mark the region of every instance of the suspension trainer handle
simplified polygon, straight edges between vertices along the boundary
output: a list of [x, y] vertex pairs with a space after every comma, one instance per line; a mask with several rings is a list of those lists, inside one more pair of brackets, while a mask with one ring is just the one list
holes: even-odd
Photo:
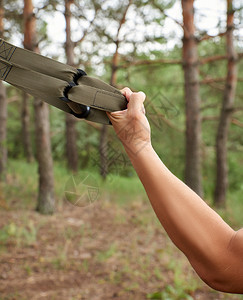
[[84, 71], [43, 56], [28, 50], [17, 47], [0, 38], [0, 79], [5, 81], [14, 86], [58, 108], [79, 118], [83, 118], [90, 121], [105, 124], [111, 124], [105, 111], [113, 111], [126, 109], [127, 105], [127, 99], [115, 88], [98, 79], [88, 76]]

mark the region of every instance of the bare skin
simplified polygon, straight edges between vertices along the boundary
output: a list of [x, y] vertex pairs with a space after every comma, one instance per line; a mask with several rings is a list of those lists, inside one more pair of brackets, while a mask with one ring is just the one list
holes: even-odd
[[155, 152], [151, 143], [149, 123], [145, 115], [144, 103], [146, 96], [143, 92], [133, 93], [129, 88], [125, 88], [121, 91], [126, 97], [128, 101], [128, 108], [122, 111], [107, 113], [113, 125], [113, 127], [121, 141], [146, 191], [152, 206], [159, 220], [173, 242], [187, 257], [192, 266], [203, 281], [213, 288], [220, 291], [232, 293], [243, 293], [243, 229], [235, 231], [212, 209], [194, 192], [167, 169]]

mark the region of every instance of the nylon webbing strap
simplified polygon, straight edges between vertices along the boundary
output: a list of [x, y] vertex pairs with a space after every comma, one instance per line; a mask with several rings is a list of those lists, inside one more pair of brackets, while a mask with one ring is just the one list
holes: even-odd
[[110, 123], [105, 111], [113, 111], [126, 109], [127, 101], [120, 91], [98, 79], [87, 76], [85, 72], [33, 52], [15, 46], [0, 39], [0, 79], [5, 81], [14, 86], [36, 97], [40, 98], [44, 101], [60, 109], [77, 117], [82, 118], [99, 123], [108, 124]]

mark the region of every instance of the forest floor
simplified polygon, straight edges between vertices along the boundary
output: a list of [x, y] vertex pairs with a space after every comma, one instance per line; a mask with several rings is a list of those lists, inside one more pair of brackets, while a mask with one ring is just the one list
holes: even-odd
[[59, 207], [57, 213], [52, 216], [43, 216], [35, 212], [33, 208], [26, 210], [20, 208], [13, 203], [11, 207], [0, 207], [0, 300], [7, 300], [42, 299], [75, 300], [82, 299], [97, 300], [120, 299], [118, 300], [169, 299], [243, 299], [242, 296], [216, 292], [205, 285], [197, 276], [182, 253], [173, 245], [158, 222], [152, 210], [148, 201], [137, 201], [122, 206], [107, 200], [100, 200], [91, 205], [84, 208], [78, 208], [66, 202]]

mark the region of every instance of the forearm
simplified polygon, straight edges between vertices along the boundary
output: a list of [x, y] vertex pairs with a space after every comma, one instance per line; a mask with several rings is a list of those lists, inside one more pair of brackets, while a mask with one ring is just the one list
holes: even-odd
[[161, 223], [176, 246], [185, 253], [194, 268], [201, 278], [212, 287], [221, 291], [237, 293], [243, 293], [243, 261], [242, 257], [243, 249], [243, 230], [236, 232], [221, 219], [219, 215], [215, 212], [198, 196], [188, 187], [168, 170], [161, 161], [151, 146], [150, 131], [150, 127], [147, 119], [145, 115], [144, 103], [145, 97], [144, 93], [134, 93], [128, 88], [124, 88], [122, 92], [128, 100], [128, 105], [126, 110], [111, 113], [107, 113], [118, 136], [122, 142], [133, 165], [140, 179], [144, 186], [151, 203]]
[[[140, 179], [143, 184], [151, 203], [158, 218], [172, 240], [179, 249], [183, 251], [197, 272], [204, 278], [204, 272], [207, 272], [216, 265], [221, 269], [221, 264], [225, 262], [222, 258], [225, 254], [230, 241], [235, 233], [220, 217], [216, 212], [215, 212], [197, 195], [181, 181], [169, 171], [161, 161], [150, 145], [143, 149], [137, 155], [133, 155], [127, 151], [133, 165]], [[222, 270], [228, 266], [222, 265]]]

